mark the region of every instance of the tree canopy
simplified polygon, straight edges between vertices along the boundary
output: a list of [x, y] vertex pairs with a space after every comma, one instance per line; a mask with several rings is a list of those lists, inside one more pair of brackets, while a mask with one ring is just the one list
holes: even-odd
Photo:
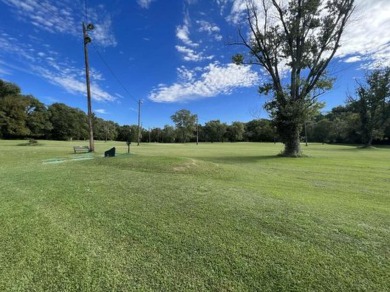
[[384, 134], [384, 125], [390, 122], [390, 68], [388, 67], [384, 69], [378, 69], [371, 72], [366, 76], [365, 83], [359, 83], [356, 90], [357, 98], [350, 97], [350, 104], [355, 107], [357, 112], [359, 113], [360, 121], [360, 129], [363, 143], [367, 146], [371, 146], [373, 139], [382, 137]]
[[330, 88], [333, 80], [328, 75], [326, 70], [340, 45], [340, 39], [349, 18], [354, 8], [354, 0], [331, 0], [327, 1], [313, 0], [292, 0], [288, 1], [264, 0], [259, 1], [247, 0], [246, 4], [247, 10], [248, 34], [239, 31], [240, 40], [237, 44], [242, 45], [248, 50], [249, 54], [246, 58], [241, 54], [234, 56], [233, 61], [238, 64], [244, 63], [247, 58], [247, 63], [258, 65], [266, 72], [269, 78], [258, 88], [261, 94], [273, 93], [273, 99], [266, 104], [266, 109], [270, 112], [280, 137], [285, 146], [284, 156], [301, 156], [300, 141], [300, 134], [303, 125], [312, 111], [311, 107], [316, 105], [318, 96]]
[[197, 116], [192, 114], [189, 110], [183, 109], [176, 112], [176, 113], [171, 116], [171, 118], [179, 132], [179, 139], [180, 139], [182, 143], [184, 143], [190, 140], [193, 135], [196, 128], [196, 126]]

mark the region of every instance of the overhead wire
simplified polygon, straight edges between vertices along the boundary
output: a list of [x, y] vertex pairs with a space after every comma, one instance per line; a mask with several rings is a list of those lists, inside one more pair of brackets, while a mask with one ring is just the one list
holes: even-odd
[[129, 91], [123, 84], [106, 61], [96, 46], [93, 44], [92, 46], [104, 65], [106, 66], [108, 70], [114, 78], [122, 88], [129, 96], [131, 99], [137, 103], [139, 102]]
[[[92, 46], [100, 59], [102, 62], [106, 67], [116, 81], [120, 86], [128, 95], [131, 99], [137, 103], [139, 102], [129, 91], [123, 84], [117, 76], [106, 60], [104, 58], [96, 46], [95, 46], [93, 42], [92, 41]], [[84, 0], [84, 12], [85, 20], [88, 24], [88, 4], [87, 0]]]
[[[98, 49], [94, 44], [92, 41], [92, 46], [100, 59], [114, 78], [116, 81], [132, 100], [138, 104], [139, 100], [136, 99], [123, 84], [117, 76], [113, 70], [104, 58]], [[87, 23], [89, 22], [88, 11], [88, 1], [84, 0], [84, 12], [83, 19], [84, 17], [84, 22]], [[54, 15], [59, 14], [57, 13], [59, 12], [50, 6], [46, 6], [40, 5], [44, 8], [51, 11]]]

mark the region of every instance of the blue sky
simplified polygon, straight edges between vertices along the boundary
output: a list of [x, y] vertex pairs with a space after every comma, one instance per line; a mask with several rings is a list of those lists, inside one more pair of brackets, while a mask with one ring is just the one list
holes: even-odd
[[[247, 121], [268, 115], [262, 106], [266, 98], [257, 95], [257, 87], [264, 76], [258, 67], [235, 66], [231, 62], [231, 56], [238, 52], [243, 52], [241, 47], [227, 45], [237, 38], [237, 28], [245, 25], [242, 15], [244, 0], [61, 0], [0, 0], [0, 78], [18, 84], [25, 94], [32, 94], [46, 104], [60, 102], [87, 111], [82, 31], [82, 21], [95, 24], [95, 30], [89, 33], [93, 43], [88, 45], [92, 84], [92, 110], [101, 118], [122, 124], [137, 124], [137, 100], [142, 99], [142, 123], [144, 127], [160, 127], [172, 123], [170, 117], [175, 111], [185, 108], [198, 115], [201, 124], [216, 119], [229, 123], [233, 121]], [[357, 8], [343, 37], [342, 45], [329, 69], [332, 76], [337, 78], [334, 89], [321, 97], [326, 103], [325, 111], [345, 102], [347, 93], [353, 93], [356, 78], [361, 78], [366, 70], [390, 65], [390, 0], [356, 0]]]

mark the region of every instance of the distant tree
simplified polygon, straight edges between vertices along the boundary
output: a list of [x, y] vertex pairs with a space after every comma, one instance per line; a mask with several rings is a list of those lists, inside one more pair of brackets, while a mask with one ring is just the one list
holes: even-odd
[[249, 121], [245, 126], [245, 133], [244, 135], [246, 140], [252, 142], [271, 142], [275, 141], [277, 134], [273, 125], [271, 121], [266, 119], [254, 119], [256, 120]]
[[331, 122], [330, 133], [329, 131], [328, 138], [329, 142], [336, 143], [359, 143], [359, 137], [358, 133], [360, 124], [358, 115], [349, 104], [346, 106], [338, 106], [332, 109], [333, 110], [324, 117]]
[[101, 118], [97, 118], [99, 117], [94, 116], [92, 124], [93, 124], [93, 128], [94, 138], [96, 140], [105, 140], [104, 122], [106, 122]]
[[221, 123], [220, 120], [213, 120], [206, 123], [205, 124], [203, 130], [206, 137], [206, 141], [213, 142], [223, 142], [227, 129], [227, 125], [225, 123]]
[[0, 79], [0, 137], [9, 138], [18, 137], [22, 137], [29, 134], [30, 132], [26, 124], [27, 116], [25, 110], [28, 105], [28, 101], [21, 95], [21, 91], [19, 87], [12, 83], [4, 81]]
[[197, 130], [198, 136], [198, 141], [201, 142], [206, 142], [207, 139], [206, 134], [204, 127], [204, 125], [198, 124]]
[[138, 125], [123, 125], [123, 126], [119, 126], [117, 132], [118, 130], [117, 140], [120, 141], [124, 141], [137, 142]]
[[231, 142], [235, 142], [242, 141], [244, 137], [245, 130], [245, 126], [244, 123], [236, 121], [237, 122], [234, 122], [230, 125], [228, 125], [226, 135], [227, 139]]
[[59, 140], [83, 140], [87, 139], [89, 134], [87, 120], [87, 115], [82, 111], [78, 109], [70, 107], [64, 104], [60, 103], [55, 103], [50, 105], [48, 109], [50, 113], [50, 121], [53, 127], [51, 134], [51, 138]]
[[20, 87], [15, 84], [8, 82], [4, 81], [0, 79], [0, 98], [7, 96], [16, 96], [21, 94], [21, 92]]
[[27, 96], [28, 101], [29, 101], [28, 105], [26, 109], [27, 117], [26, 124], [30, 131], [30, 136], [36, 138], [48, 136], [53, 127], [50, 121], [50, 113], [44, 104], [42, 104], [39, 100], [32, 96]]
[[361, 125], [360, 130], [362, 141], [365, 146], [371, 146], [374, 138], [379, 138], [383, 137], [386, 123], [390, 120], [390, 67], [387, 68], [375, 70], [366, 76], [365, 84], [359, 83], [356, 90], [357, 98], [350, 97], [350, 104], [355, 107], [359, 114]]
[[167, 143], [174, 143], [176, 139], [176, 133], [174, 127], [167, 125], [166, 124], [162, 130], [162, 142]]
[[183, 144], [184, 143], [190, 140], [193, 136], [194, 130], [195, 132], [197, 116], [192, 114], [189, 110], [183, 109], [178, 111], [173, 115], [171, 117], [172, 120], [175, 124], [177, 132], [177, 136], [180, 140]]
[[94, 139], [97, 140], [102, 140], [106, 141], [111, 140], [116, 140], [118, 135], [118, 129], [119, 125], [111, 121], [107, 121], [101, 118], [94, 117], [93, 123], [94, 135]]
[[21, 138], [30, 135], [30, 130], [27, 125], [27, 119], [28, 115], [26, 110], [29, 105], [29, 100], [21, 95], [7, 95], [0, 98], [0, 132], [2, 137], [7, 138]]
[[112, 121], [106, 121], [106, 123], [104, 129], [106, 135], [106, 139], [114, 141], [115, 140], [117, 140], [118, 134], [118, 129], [119, 125], [116, 123]]
[[162, 142], [162, 129], [158, 127], [155, 127], [148, 130], [148, 142]]
[[[269, 77], [258, 89], [261, 94], [273, 93], [273, 99], [264, 106], [270, 113], [273, 119], [280, 137], [285, 146], [283, 156], [301, 156], [300, 139], [300, 133], [312, 106], [316, 104], [318, 96], [331, 88], [333, 80], [328, 77], [326, 70], [340, 45], [340, 39], [349, 18], [354, 8], [354, 0], [331, 0], [327, 1], [311, 0], [292, 0], [288, 1], [266, 0], [258, 1], [246, 0], [247, 14], [247, 19], [249, 27], [249, 34], [239, 31], [241, 41], [236, 44], [244, 46], [249, 52], [249, 59], [246, 63], [258, 65], [262, 67]], [[244, 63], [246, 58], [239, 54], [233, 57], [233, 62], [240, 64]], [[289, 78], [289, 83], [285, 82]]]

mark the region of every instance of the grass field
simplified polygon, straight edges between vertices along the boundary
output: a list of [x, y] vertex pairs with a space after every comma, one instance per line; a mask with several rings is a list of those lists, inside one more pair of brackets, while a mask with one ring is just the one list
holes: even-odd
[[[231, 291], [390, 291], [390, 148], [361, 149], [351, 146], [313, 144], [303, 148], [308, 157], [299, 159], [275, 157], [283, 148], [281, 144], [242, 143], [169, 145], [151, 144], [133, 146], [129, 156], [124, 142], [96, 142], [96, 154], [73, 154], [72, 146], [81, 143], [43, 141], [37, 146], [23, 146], [24, 141], [0, 141], [0, 291]], [[117, 147], [117, 158], [103, 158], [103, 152], [113, 146]]]

